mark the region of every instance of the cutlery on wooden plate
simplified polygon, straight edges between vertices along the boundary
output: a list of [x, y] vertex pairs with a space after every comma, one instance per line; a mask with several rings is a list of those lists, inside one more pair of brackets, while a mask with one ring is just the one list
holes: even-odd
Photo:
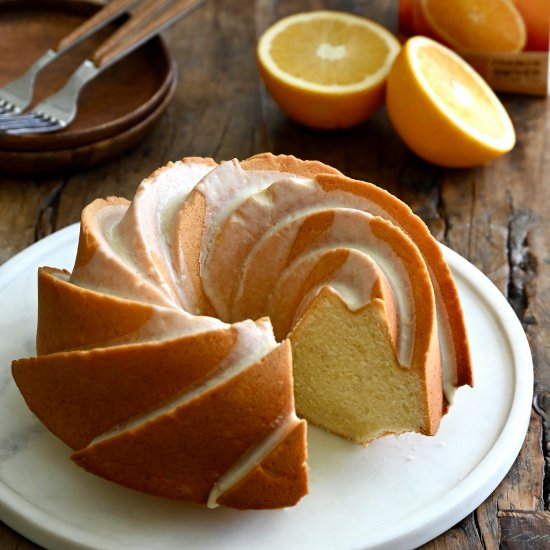
[[39, 72], [51, 62], [62, 54], [94, 33], [105, 26], [135, 4], [139, 0], [113, 0], [69, 34], [61, 39], [57, 44], [42, 54], [27, 70], [22, 76], [0, 88], [0, 116], [4, 114], [13, 115], [21, 112], [30, 105], [33, 96], [35, 79]]
[[[90, 57], [81, 63], [61, 89], [37, 105], [29, 113], [8, 113], [0, 115], [0, 131], [12, 134], [43, 133], [58, 131], [64, 128], [73, 121], [76, 115], [79, 95], [84, 86], [103, 71], [153, 37], [170, 26], [197, 7], [204, 0], [152, 0], [139, 6], [128, 20], [112, 35], [99, 46]], [[118, 3], [133, 4], [136, 0], [115, 0], [111, 4]], [[74, 38], [73, 33], [79, 35], [80, 27], [62, 41], [69, 39], [70, 44]], [[88, 30], [86, 36], [94, 31]], [[94, 30], [100, 27], [95, 26]]]

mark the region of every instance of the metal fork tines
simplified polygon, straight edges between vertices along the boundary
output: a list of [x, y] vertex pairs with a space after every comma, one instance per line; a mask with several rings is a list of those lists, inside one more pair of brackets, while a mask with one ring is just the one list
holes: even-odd
[[51, 61], [59, 54], [55, 51], [51, 49], [47, 51], [35, 61], [23, 76], [0, 88], [0, 115], [7, 114], [16, 114], [22, 112], [30, 103], [32, 99], [36, 75]]
[[71, 76], [63, 88], [38, 105], [30, 113], [10, 116], [0, 116], [0, 130], [11, 134], [36, 133], [50, 132], [62, 129], [70, 123], [76, 115], [78, 98], [81, 91], [85, 84], [96, 76], [102, 70], [89, 60], [85, 60]]

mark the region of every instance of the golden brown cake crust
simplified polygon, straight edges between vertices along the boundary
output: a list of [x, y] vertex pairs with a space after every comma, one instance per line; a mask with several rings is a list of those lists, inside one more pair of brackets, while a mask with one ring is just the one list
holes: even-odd
[[350, 193], [365, 197], [381, 205], [395, 221], [413, 240], [421, 252], [439, 287], [443, 300], [452, 333], [457, 363], [457, 387], [465, 385], [473, 386], [472, 366], [464, 318], [457, 290], [448, 265], [438, 244], [420, 218], [414, 215], [408, 206], [383, 189], [369, 183], [341, 176], [319, 174], [316, 180], [328, 191], [335, 188], [346, 190]]
[[50, 430], [73, 449], [79, 449], [89, 444], [91, 440], [115, 425], [149, 410], [173, 398], [190, 386], [215, 371], [222, 359], [230, 353], [234, 345], [236, 336], [234, 329], [207, 332], [177, 339], [80, 351], [63, 352], [15, 361], [12, 366], [13, 376], [30, 409], [39, 417]]
[[206, 202], [203, 194], [192, 192], [190, 197], [176, 217], [176, 227], [178, 247], [178, 252], [183, 258], [179, 261], [186, 263], [195, 292], [196, 298], [196, 311], [191, 313], [198, 314], [215, 316], [214, 310], [203, 290], [200, 274], [200, 262], [201, 246], [203, 239], [206, 210]]
[[335, 174], [341, 174], [341, 172], [331, 166], [315, 160], [302, 160], [292, 155], [274, 155], [271, 153], [261, 153], [248, 158], [240, 163], [245, 170], [274, 170], [313, 179], [318, 173]]
[[[44, 267], [38, 269], [38, 314], [37, 337], [37, 355], [44, 355], [67, 350], [97, 345], [104, 346], [106, 342], [114, 342], [118, 339], [131, 335], [151, 319], [154, 311], [152, 305], [126, 300], [110, 295], [96, 292], [71, 284], [68, 280], [69, 273], [67, 271]], [[60, 279], [59, 274], [65, 275], [66, 280]]]
[[[87, 470], [128, 487], [170, 498], [180, 498], [206, 503], [213, 483], [238, 461], [242, 454], [262, 439], [276, 419], [291, 412], [293, 405], [287, 397], [291, 391], [291, 367], [288, 341], [252, 366], [226, 381], [220, 386], [137, 428], [93, 445], [75, 453], [72, 459]], [[289, 481], [296, 481], [297, 487], [306, 488], [306, 471], [302, 462], [303, 455], [283, 441], [280, 452], [287, 457], [280, 460], [294, 462]], [[281, 483], [270, 496], [269, 507], [285, 506], [289, 490], [286, 483]], [[302, 446], [303, 437], [293, 443]], [[254, 507], [264, 507], [259, 500]], [[257, 492], [261, 497], [261, 486]]]
[[221, 496], [218, 500], [219, 504], [239, 509], [265, 509], [278, 507], [278, 503], [282, 501], [288, 502], [288, 506], [294, 506], [308, 491], [307, 477], [306, 428], [306, 423], [303, 419], [286, 438], [257, 466], [242, 480]]
[[100, 245], [88, 228], [92, 226], [95, 217], [99, 211], [107, 205], [118, 205], [127, 206], [131, 203], [127, 199], [118, 197], [109, 197], [106, 199], [97, 199], [84, 208], [81, 219], [80, 233], [76, 259], [73, 270], [85, 265], [91, 260]]

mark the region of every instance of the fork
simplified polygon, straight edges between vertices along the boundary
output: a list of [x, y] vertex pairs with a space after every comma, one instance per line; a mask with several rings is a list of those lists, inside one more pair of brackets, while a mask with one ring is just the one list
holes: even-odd
[[81, 91], [87, 83], [113, 64], [160, 32], [166, 29], [192, 10], [204, 0], [176, 0], [172, 2], [164, 0], [151, 0], [150, 2], [140, 5], [131, 18], [127, 21], [110, 37], [98, 47], [90, 57], [83, 62], [69, 78], [66, 84], [57, 92], [43, 101], [27, 114], [16, 114], [9, 116], [0, 116], [0, 131], [11, 134], [44, 133], [62, 130], [75, 119], [77, 111], [78, 99]]
[[57, 43], [57, 45], [49, 49], [36, 60], [21, 77], [0, 88], [0, 119], [5, 115], [11, 116], [21, 112], [31, 103], [36, 76], [43, 68], [66, 51], [106, 25], [139, 0], [113, 0]]

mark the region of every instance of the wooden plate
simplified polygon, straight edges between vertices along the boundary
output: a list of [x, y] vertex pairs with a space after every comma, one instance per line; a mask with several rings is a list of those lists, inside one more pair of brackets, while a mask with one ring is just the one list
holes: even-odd
[[173, 79], [170, 87], [164, 97], [154, 110], [139, 122], [118, 134], [99, 141], [70, 148], [47, 151], [15, 151], [0, 150], [0, 172], [22, 175], [47, 175], [57, 173], [67, 173], [89, 168], [107, 160], [114, 158], [135, 145], [145, 136], [167, 107], [175, 92], [177, 81]]
[[[57, 133], [20, 136], [0, 135], [0, 150], [19, 151], [48, 151], [72, 148], [99, 141], [118, 135], [149, 116], [165, 98], [176, 77], [174, 62], [162, 39], [157, 37], [108, 69], [85, 87], [80, 97], [77, 118], [65, 129]], [[101, 4], [85, 0], [0, 0], [0, 87], [21, 75], [32, 62], [64, 36], [99, 9]], [[115, 23], [98, 32], [54, 61], [39, 74], [36, 83], [33, 104], [38, 103], [63, 85], [71, 73], [116, 27]]]

